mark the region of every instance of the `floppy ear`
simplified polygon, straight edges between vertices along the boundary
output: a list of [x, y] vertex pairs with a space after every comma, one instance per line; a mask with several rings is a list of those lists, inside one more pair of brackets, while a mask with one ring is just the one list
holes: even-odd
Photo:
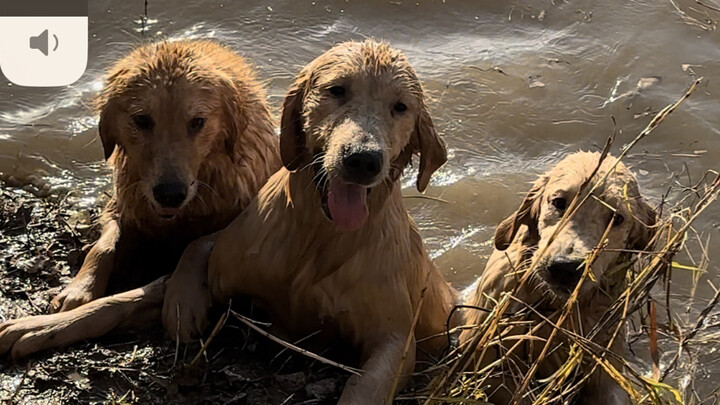
[[301, 73], [293, 86], [289, 91], [283, 103], [281, 123], [280, 148], [281, 156], [283, 164], [288, 170], [293, 171], [297, 170], [301, 165], [307, 154], [306, 145], [306, 137], [303, 126], [302, 112], [303, 110], [303, 101], [308, 83], [307, 74]]
[[117, 143], [116, 129], [116, 125], [109, 117], [112, 113], [110, 103], [106, 103], [101, 108], [98, 130], [101, 141], [103, 147], [105, 160], [108, 160], [112, 155]]
[[410, 143], [414, 152], [420, 154], [420, 160], [419, 171], [416, 184], [417, 188], [420, 192], [424, 192], [433, 173], [447, 161], [447, 151], [444, 143], [435, 130], [434, 125], [426, 107], [423, 105], [417, 120], [414, 131], [411, 137]]
[[494, 244], [496, 249], [502, 251], [507, 249], [515, 238], [519, 229], [523, 225], [528, 226], [531, 238], [539, 239], [538, 230], [538, 219], [543, 191], [547, 181], [547, 176], [541, 176], [533, 185], [531, 189], [524, 198], [518, 210], [499, 224], [494, 235]]
[[[127, 76], [131, 74], [128, 69], [116, 67], [106, 80], [103, 91], [99, 95], [94, 102], [94, 107], [100, 114], [98, 129], [104, 152], [105, 159], [108, 160], [112, 155], [117, 143], [117, 124], [113, 118], [117, 106], [113, 98], [119, 93], [119, 89], [124, 88], [127, 82]], [[118, 66], [124, 63], [122, 61], [117, 63]]]
[[640, 196], [636, 199], [637, 207], [637, 212], [633, 213], [635, 217], [635, 222], [631, 236], [631, 248], [634, 250], [641, 251], [646, 250], [654, 237], [656, 232], [655, 226], [657, 223], [657, 213], [653, 207], [643, 198]]

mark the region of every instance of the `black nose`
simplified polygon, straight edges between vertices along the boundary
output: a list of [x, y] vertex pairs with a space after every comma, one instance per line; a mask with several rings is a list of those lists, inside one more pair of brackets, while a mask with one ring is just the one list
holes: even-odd
[[161, 183], [156, 185], [153, 189], [153, 195], [155, 199], [162, 207], [169, 208], [177, 208], [184, 202], [187, 195], [187, 188], [186, 184], [174, 182], [175, 183]]
[[580, 279], [583, 273], [585, 266], [584, 261], [553, 261], [548, 268], [548, 272], [550, 277], [550, 282], [559, 286], [568, 287], [574, 287]]
[[363, 184], [368, 184], [375, 180], [377, 176], [380, 172], [382, 167], [382, 160], [383, 156], [381, 152], [375, 151], [365, 151], [350, 154], [343, 159], [343, 167], [348, 180]]

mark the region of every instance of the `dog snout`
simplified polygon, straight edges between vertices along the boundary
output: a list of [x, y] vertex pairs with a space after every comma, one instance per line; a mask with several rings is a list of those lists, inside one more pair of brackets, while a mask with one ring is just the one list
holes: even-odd
[[549, 278], [551, 283], [557, 286], [569, 288], [574, 287], [580, 279], [584, 270], [584, 261], [575, 261], [559, 260], [551, 263], [548, 269]]
[[343, 160], [343, 169], [347, 180], [365, 185], [372, 183], [382, 171], [383, 157], [382, 152], [378, 151], [362, 151], [348, 154]]
[[187, 197], [188, 192], [188, 188], [186, 184], [179, 182], [158, 183], [153, 189], [153, 195], [158, 204], [165, 208], [176, 208], [180, 207]]

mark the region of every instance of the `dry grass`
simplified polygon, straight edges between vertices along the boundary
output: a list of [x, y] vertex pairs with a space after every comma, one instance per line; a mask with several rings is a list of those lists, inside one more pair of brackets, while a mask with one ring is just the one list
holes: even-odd
[[[505, 294], [490, 311], [481, 325], [467, 326], [475, 329], [474, 338], [452, 351], [439, 366], [441, 370], [425, 393], [415, 396], [426, 403], [458, 403], [469, 404], [486, 403], [485, 388], [490, 378], [500, 374], [513, 379], [517, 389], [512, 404], [564, 404], [578, 392], [589, 375], [599, 368], [613, 377], [635, 403], [654, 404], [702, 403], [704, 399], [687, 392], [692, 385], [686, 382], [682, 388], [665, 382], [690, 345], [695, 342], [709, 315], [720, 299], [720, 289], [689, 327], [684, 328], [672, 320], [681, 318], [675, 313], [686, 309], [670, 307], [670, 282], [673, 269], [692, 270], [696, 275], [693, 279], [695, 283], [708, 262], [706, 249], [698, 260], [691, 257], [692, 265], [680, 265], [673, 260], [676, 254], [685, 249], [691, 234], [703, 242], [691, 226], [720, 193], [720, 177], [717, 172], [707, 172], [701, 181], [680, 191], [675, 202], [663, 201], [659, 208], [664, 212], [658, 224], [654, 241], [627, 265], [627, 286], [594, 329], [581, 335], [573, 329], [573, 318], [583, 315], [576, 313], [577, 294], [583, 282], [589, 275], [588, 268], [565, 306], [550, 316], [544, 316], [526, 304], [527, 309], [542, 321], [529, 325], [526, 318], [507, 313], [507, 308], [518, 299], [512, 294]], [[641, 325], [647, 339], [651, 371], [642, 370], [615, 355], [608, 350], [614, 340], [636, 321]], [[566, 341], [567, 359], [554, 375], [542, 381], [534, 377], [539, 362], [548, 354], [552, 341]], [[504, 352], [502, 358], [489, 364], [482, 359], [489, 347], [497, 346], [505, 326], [522, 323], [529, 333], [512, 337], [515, 341]], [[660, 111], [634, 140], [622, 148], [618, 158], [623, 158], [639, 141], [647, 136], [692, 93], [702, 79], [698, 79], [679, 100]], [[542, 345], [542, 354], [531, 364], [518, 367], [519, 358], [513, 352], [526, 344]], [[658, 333], [676, 342], [677, 351], [666, 364], [660, 364], [658, 350]], [[562, 222], [566, 224], [588, 197], [597, 182], [582, 185], [588, 192], [571, 203]], [[665, 295], [665, 322], [659, 327], [656, 298]], [[601, 346], [593, 341], [600, 331], [611, 331], [611, 343]], [[553, 328], [547, 341], [532, 334], [546, 324]], [[526, 266], [519, 288], [534, 270], [537, 260]], [[604, 159], [615, 136], [608, 140], [603, 153]], [[596, 256], [604, 247], [597, 246]]]

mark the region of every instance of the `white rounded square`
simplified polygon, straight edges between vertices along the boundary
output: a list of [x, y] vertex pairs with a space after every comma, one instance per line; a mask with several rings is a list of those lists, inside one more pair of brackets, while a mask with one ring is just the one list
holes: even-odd
[[17, 85], [33, 87], [52, 87], [72, 84], [80, 78], [86, 69], [88, 53], [88, 17], [76, 16], [29, 17], [23, 16], [0, 16], [0, 68], [7, 79]]

